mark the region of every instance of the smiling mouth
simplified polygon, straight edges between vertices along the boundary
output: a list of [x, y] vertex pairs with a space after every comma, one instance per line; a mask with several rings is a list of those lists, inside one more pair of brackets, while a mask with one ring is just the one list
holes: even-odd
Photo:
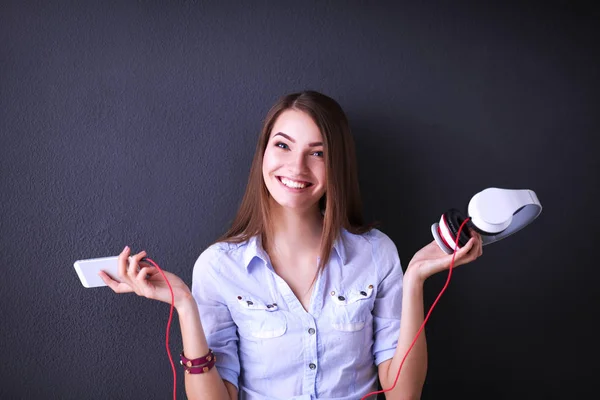
[[278, 176], [277, 179], [285, 186], [292, 189], [304, 189], [309, 187], [312, 186], [312, 183], [303, 181], [297, 181], [293, 180], [283, 177]]

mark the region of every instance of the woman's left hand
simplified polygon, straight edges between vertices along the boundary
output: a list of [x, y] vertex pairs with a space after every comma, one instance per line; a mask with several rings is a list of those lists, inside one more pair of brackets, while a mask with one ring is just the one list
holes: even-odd
[[[410, 271], [415, 274], [423, 281], [436, 273], [449, 269], [454, 255], [448, 254], [441, 250], [435, 240], [434, 240], [416, 253], [411, 260], [407, 268], [407, 273]], [[465, 246], [456, 251], [453, 268], [473, 261], [482, 255], [482, 240], [480, 235], [470, 228], [471, 237]]]

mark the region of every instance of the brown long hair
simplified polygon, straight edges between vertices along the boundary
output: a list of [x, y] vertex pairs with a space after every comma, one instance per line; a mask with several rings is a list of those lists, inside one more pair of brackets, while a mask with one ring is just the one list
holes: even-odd
[[326, 191], [319, 203], [324, 213], [323, 231], [321, 245], [319, 271], [323, 268], [329, 258], [335, 241], [339, 235], [341, 227], [357, 235], [373, 228], [364, 224], [362, 212], [362, 203], [359, 189], [357, 165], [354, 143], [347, 118], [341, 107], [334, 99], [315, 91], [304, 91], [287, 95], [280, 98], [269, 111], [264, 121], [252, 163], [246, 190], [237, 214], [230, 228], [218, 241], [234, 243], [241, 243], [259, 234], [269, 241], [271, 233], [269, 218], [269, 193], [263, 179], [262, 170], [263, 158], [273, 125], [283, 111], [292, 109], [304, 112], [310, 116], [319, 128], [323, 137], [326, 175]]

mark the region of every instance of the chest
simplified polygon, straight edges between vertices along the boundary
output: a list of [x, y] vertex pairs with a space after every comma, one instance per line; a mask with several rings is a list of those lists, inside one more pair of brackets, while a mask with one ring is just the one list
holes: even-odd
[[248, 338], [269, 337], [295, 337], [294, 332], [299, 332], [299, 342], [312, 329], [318, 332], [331, 332], [339, 339], [339, 332], [359, 332], [368, 324], [378, 296], [379, 280], [374, 265], [367, 262], [344, 264], [334, 257], [317, 276], [318, 266], [316, 261], [303, 265], [289, 263], [292, 268], [286, 268], [279, 262], [271, 266], [267, 262], [254, 264], [243, 276], [231, 276], [228, 284], [223, 287], [224, 297], [228, 299], [228, 307], [241, 336]]
[[[237, 292], [237, 302], [230, 304], [230, 309], [236, 323], [248, 332], [254, 332], [249, 336], [273, 335], [277, 336], [285, 332], [289, 333], [298, 327], [303, 332], [318, 324], [336, 331], [350, 332], [360, 330], [369, 319], [375, 305], [378, 287], [374, 274], [368, 269], [350, 271], [342, 276], [335, 272], [335, 268], [328, 267], [316, 277], [311, 275], [292, 275], [289, 270], [284, 270], [278, 275], [274, 270], [265, 272], [260, 279], [252, 283], [245, 279]], [[314, 274], [318, 273], [315, 267]]]
[[319, 271], [317, 257], [313, 258], [308, 258], [301, 260], [285, 260], [279, 259], [273, 261], [273, 269], [278, 278], [282, 280], [290, 289], [307, 313], [310, 309], [310, 304]]

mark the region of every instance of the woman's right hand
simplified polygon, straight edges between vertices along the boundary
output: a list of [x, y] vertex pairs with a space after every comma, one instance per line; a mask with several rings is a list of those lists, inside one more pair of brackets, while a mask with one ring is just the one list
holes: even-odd
[[[151, 299], [162, 301], [171, 304], [171, 294], [167, 283], [158, 269], [146, 261], [142, 261], [147, 252], [143, 251], [130, 257], [130, 249], [127, 245], [119, 256], [118, 263], [118, 282], [103, 271], [98, 274], [102, 280], [116, 293], [127, 293], [134, 292], [138, 295]], [[189, 288], [180, 278], [173, 274], [162, 270], [168, 280], [173, 291], [173, 298], [175, 307], [191, 298], [191, 292]]]

